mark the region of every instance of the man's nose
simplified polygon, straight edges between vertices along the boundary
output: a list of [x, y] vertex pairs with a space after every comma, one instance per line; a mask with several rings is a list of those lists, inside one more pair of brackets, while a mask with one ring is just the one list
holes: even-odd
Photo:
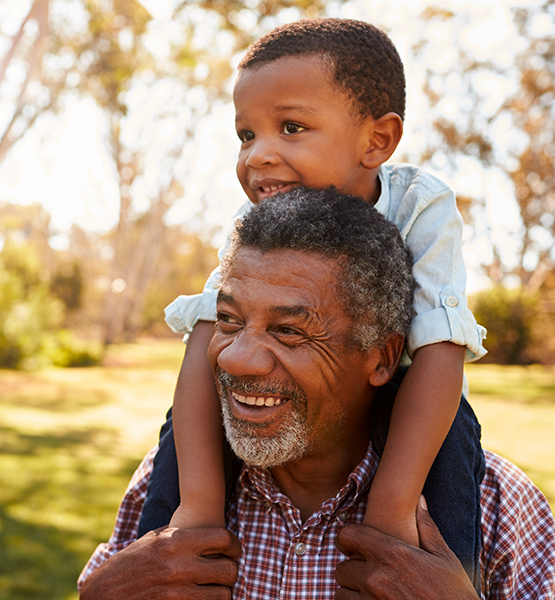
[[252, 333], [245, 330], [237, 335], [229, 345], [222, 349], [217, 359], [218, 366], [225, 371], [234, 376], [259, 376], [271, 374], [275, 366], [275, 359], [272, 353], [260, 338], [258, 334]]
[[276, 163], [279, 162], [279, 157], [274, 146], [269, 139], [261, 137], [256, 137], [251, 143], [245, 163], [248, 168], [260, 168], [266, 165], [278, 164]]

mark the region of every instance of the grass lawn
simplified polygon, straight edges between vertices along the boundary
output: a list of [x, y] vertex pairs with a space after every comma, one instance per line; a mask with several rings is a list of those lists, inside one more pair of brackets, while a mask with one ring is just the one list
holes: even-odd
[[183, 346], [179, 341], [159, 341], [111, 348], [104, 367], [80, 369], [52, 369], [30, 374], [0, 370], [0, 600], [76, 600], [76, 577], [97, 543], [106, 539], [112, 528], [116, 510], [131, 474], [146, 450], [155, 444], [159, 428], [171, 403], [176, 375], [182, 358]]
[[484, 447], [504, 456], [520, 467], [544, 493], [550, 502], [553, 511], [555, 508], [555, 368], [546, 368], [536, 365], [525, 367], [472, 364], [466, 367], [470, 388], [470, 400], [482, 426], [482, 443]]
[[[75, 579], [96, 544], [107, 539], [112, 528], [116, 509], [131, 474], [145, 451], [155, 443], [159, 427], [170, 404], [183, 349], [179, 341], [144, 341], [139, 344], [112, 348], [103, 367], [83, 369], [53, 369], [30, 374], [0, 371], [0, 562], [0, 600], [76, 600]], [[512, 460], [531, 476], [555, 507], [555, 371], [537, 367], [513, 368], [471, 364], [468, 370], [473, 405], [482, 423], [484, 445]]]

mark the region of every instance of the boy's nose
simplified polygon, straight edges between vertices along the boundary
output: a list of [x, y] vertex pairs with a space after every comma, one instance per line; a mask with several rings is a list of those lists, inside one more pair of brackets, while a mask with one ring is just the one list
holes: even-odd
[[279, 160], [279, 157], [271, 143], [267, 140], [256, 138], [251, 144], [245, 163], [248, 168], [259, 168], [266, 165], [276, 164]]
[[272, 353], [265, 346], [256, 334], [242, 331], [233, 340], [229, 345], [222, 349], [217, 359], [218, 366], [231, 375], [236, 376], [258, 376], [271, 374], [275, 366], [275, 360]]

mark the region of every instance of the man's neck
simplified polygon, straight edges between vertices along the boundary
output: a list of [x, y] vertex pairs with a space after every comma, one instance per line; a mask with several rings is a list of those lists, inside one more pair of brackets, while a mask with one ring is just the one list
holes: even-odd
[[363, 437], [356, 447], [351, 447], [348, 452], [341, 453], [337, 452], [320, 455], [311, 455], [285, 465], [271, 469], [272, 474], [279, 488], [292, 502], [299, 510], [304, 523], [325, 501], [336, 496], [341, 489], [346, 483], [350, 474], [362, 460], [367, 452], [369, 437]]

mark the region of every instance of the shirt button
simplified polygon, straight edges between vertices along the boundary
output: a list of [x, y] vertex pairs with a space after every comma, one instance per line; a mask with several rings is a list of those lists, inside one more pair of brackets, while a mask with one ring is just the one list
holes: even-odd
[[294, 551], [298, 556], [302, 556], [306, 553], [307, 549], [305, 544], [301, 542], [300, 542], [295, 545]]
[[451, 307], [455, 307], [457, 306], [459, 302], [457, 298], [454, 296], [450, 296], [446, 298], [446, 302], [447, 306]]
[[347, 520], [349, 515], [347, 511], [342, 511], [338, 513], [338, 516], [339, 520], [344, 521], [346, 521]]

